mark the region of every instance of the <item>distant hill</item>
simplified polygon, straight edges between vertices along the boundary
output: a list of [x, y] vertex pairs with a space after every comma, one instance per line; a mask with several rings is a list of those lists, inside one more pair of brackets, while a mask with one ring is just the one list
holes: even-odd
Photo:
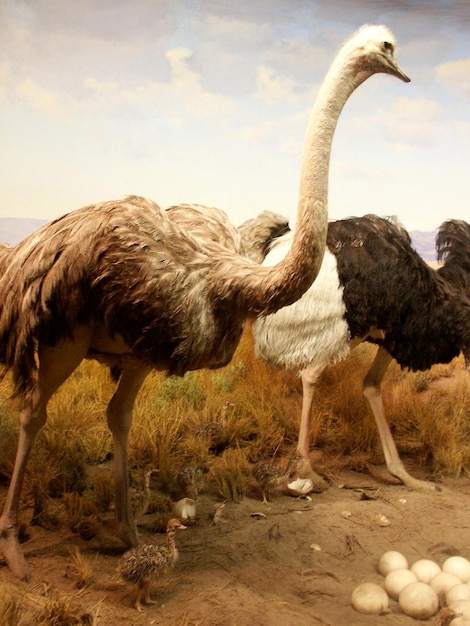
[[[45, 224], [47, 220], [28, 218], [0, 218], [0, 241], [14, 246], [30, 234]], [[410, 232], [413, 245], [426, 262], [436, 261], [435, 240], [436, 233], [433, 231], [428, 232], [416, 230]]]
[[21, 241], [30, 234], [45, 224], [47, 220], [28, 218], [0, 218], [0, 241], [11, 245], [15, 245]]

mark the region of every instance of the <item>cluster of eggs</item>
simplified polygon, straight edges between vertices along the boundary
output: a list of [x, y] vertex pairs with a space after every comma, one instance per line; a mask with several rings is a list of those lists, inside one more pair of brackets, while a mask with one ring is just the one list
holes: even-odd
[[378, 570], [384, 577], [384, 586], [374, 583], [362, 583], [353, 590], [351, 600], [353, 607], [358, 611], [365, 614], [380, 614], [389, 612], [390, 598], [397, 601], [403, 613], [416, 619], [425, 619], [434, 615], [441, 606], [448, 606], [459, 616], [452, 619], [452, 626], [470, 626], [470, 561], [460, 556], [452, 556], [446, 559], [441, 568], [436, 562], [428, 559], [419, 559], [409, 567], [406, 557], [398, 551], [387, 551], [379, 559]]

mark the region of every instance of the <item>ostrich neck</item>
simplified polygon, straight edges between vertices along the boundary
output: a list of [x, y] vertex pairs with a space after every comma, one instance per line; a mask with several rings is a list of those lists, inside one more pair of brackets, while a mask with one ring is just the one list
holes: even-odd
[[240, 288], [236, 295], [238, 308], [251, 317], [275, 313], [279, 308], [291, 304], [303, 295], [315, 279], [320, 269], [325, 248], [328, 217], [328, 174], [332, 140], [340, 114], [347, 100], [354, 90], [372, 74], [359, 70], [352, 57], [344, 52], [337, 57], [319, 91], [306, 133], [301, 173], [296, 227], [291, 247], [284, 260], [272, 267], [241, 267], [231, 272], [230, 281], [232, 288]]
[[285, 272], [297, 277], [297, 283], [307, 282], [307, 289], [319, 273], [325, 247], [328, 217], [328, 190], [330, 157], [333, 138], [340, 115], [345, 104], [353, 92], [368, 76], [357, 72], [355, 64], [351, 60], [340, 57], [331, 68], [318, 93], [306, 132], [302, 162], [297, 219], [297, 224], [292, 245], [287, 255]]
[[175, 542], [175, 537], [176, 531], [172, 530], [167, 532], [167, 541], [168, 557], [170, 565], [174, 565], [178, 558], [178, 553]]

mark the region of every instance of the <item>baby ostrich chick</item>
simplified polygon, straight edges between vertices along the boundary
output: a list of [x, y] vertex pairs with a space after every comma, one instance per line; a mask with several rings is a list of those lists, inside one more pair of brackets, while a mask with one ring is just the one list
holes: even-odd
[[456, 613], [452, 608], [448, 607], [444, 607], [438, 615], [436, 622], [436, 626], [452, 626], [453, 620], [457, 618], [462, 616], [462, 613]]
[[185, 496], [194, 500], [197, 501], [199, 494], [205, 486], [206, 480], [206, 471], [201, 467], [193, 465], [189, 465], [182, 468], [178, 474], [178, 482]]
[[132, 487], [129, 492], [130, 503], [131, 511], [134, 517], [134, 518], [140, 515], [145, 515], [149, 504], [150, 496], [150, 480], [152, 473], [159, 471], [153, 468], [148, 468], [143, 475], [143, 483], [141, 488]]
[[261, 489], [263, 497], [263, 504], [268, 504], [270, 492], [270, 489], [279, 485], [288, 475], [282, 470], [278, 464], [268, 461], [261, 461], [254, 465], [251, 473], [259, 485]]
[[225, 401], [222, 406], [220, 418], [220, 422], [208, 422], [198, 425], [193, 431], [193, 435], [198, 438], [202, 439], [207, 442], [209, 449], [214, 452], [217, 453], [221, 452], [227, 445], [228, 434], [227, 431], [227, 409], [235, 405], [229, 401]]
[[143, 544], [127, 551], [121, 558], [118, 569], [121, 576], [124, 580], [137, 586], [137, 593], [134, 607], [139, 611], [143, 611], [142, 602], [146, 604], [152, 604], [156, 602], [150, 599], [150, 585], [158, 576], [162, 575], [176, 563], [178, 556], [178, 552], [175, 543], [176, 530], [187, 528], [178, 519], [173, 518], [168, 521], [166, 529], [167, 546], [156, 546], [152, 544]]

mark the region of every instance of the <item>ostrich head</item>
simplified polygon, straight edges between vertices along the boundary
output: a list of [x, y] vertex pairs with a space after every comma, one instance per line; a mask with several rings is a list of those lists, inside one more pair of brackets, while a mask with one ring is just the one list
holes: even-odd
[[364, 25], [359, 29], [354, 37], [343, 48], [341, 56], [349, 56], [351, 60], [359, 70], [356, 77], [355, 87], [356, 87], [368, 78], [375, 73], [385, 73], [390, 74], [406, 82], [410, 82], [410, 78], [405, 74], [398, 64], [395, 57], [397, 46], [394, 36], [390, 30], [385, 26], [381, 25]]

